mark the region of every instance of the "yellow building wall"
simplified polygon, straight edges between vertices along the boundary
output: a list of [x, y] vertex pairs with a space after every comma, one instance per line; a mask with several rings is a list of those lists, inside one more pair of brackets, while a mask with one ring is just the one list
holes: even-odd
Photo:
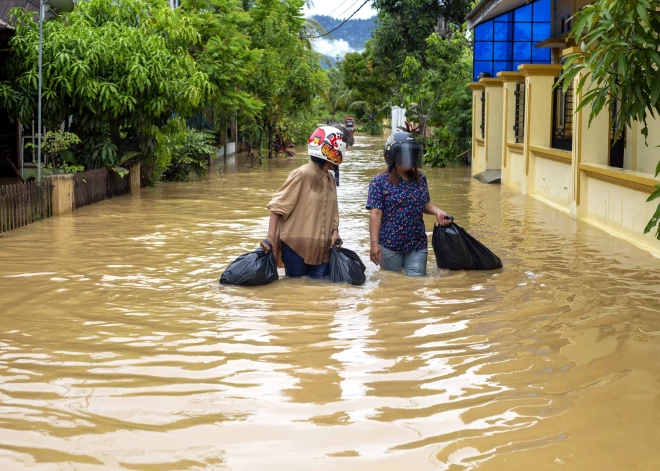
[[570, 163], [559, 162], [536, 156], [536, 170], [535, 175], [534, 194], [568, 210], [570, 206], [571, 200], [570, 184], [572, 176], [572, 169]]
[[473, 155], [471, 172], [472, 176], [480, 173], [486, 170], [485, 147], [483, 139], [477, 139], [476, 142], [475, 151], [477, 151]]
[[641, 133], [641, 125], [637, 125], [640, 130], [636, 135], [637, 141], [637, 151], [636, 168], [632, 169], [642, 172], [654, 175], [656, 167], [660, 158], [660, 127], [660, 120], [650, 118], [647, 122], [649, 134], [646, 143], [644, 137]]
[[522, 192], [526, 176], [525, 175], [525, 159], [522, 151], [518, 152], [509, 151], [507, 159], [507, 166], [508, 174], [507, 185]]
[[502, 162], [503, 127], [502, 129], [503, 117], [503, 90], [502, 83], [499, 79], [491, 78], [480, 80], [490, 84], [486, 86], [486, 153], [486, 169], [501, 169]]
[[597, 179], [588, 177], [581, 171], [582, 193], [583, 219], [634, 244], [650, 251], [656, 256], [660, 256], [660, 241], [654, 238], [655, 232], [643, 234], [644, 229], [654, 212], [657, 204], [645, 202], [650, 193], [640, 191]]

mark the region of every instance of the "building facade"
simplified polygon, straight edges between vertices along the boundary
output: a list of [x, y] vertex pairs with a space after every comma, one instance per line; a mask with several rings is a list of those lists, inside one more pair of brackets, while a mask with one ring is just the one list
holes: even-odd
[[612, 116], [617, 109], [604, 110], [589, 124], [590, 109], [576, 110], [581, 98], [573, 93], [581, 76], [576, 77], [566, 93], [554, 85], [562, 70], [563, 57], [580, 50], [567, 40], [573, 14], [589, 2], [584, 1], [540, 0], [529, 2], [514, 0], [482, 0], [468, 16], [468, 23], [473, 33], [474, 47], [474, 81], [469, 84], [473, 91], [472, 172], [474, 176], [487, 170], [500, 172], [502, 185], [531, 196], [578, 219], [583, 220], [626, 240], [660, 257], [660, 243], [652, 233], [643, 234], [644, 228], [655, 211], [658, 201], [647, 204], [646, 200], [660, 180], [653, 176], [660, 157], [660, 120], [648, 119], [649, 136], [646, 141], [637, 122], [625, 129], [622, 138], [614, 139]]

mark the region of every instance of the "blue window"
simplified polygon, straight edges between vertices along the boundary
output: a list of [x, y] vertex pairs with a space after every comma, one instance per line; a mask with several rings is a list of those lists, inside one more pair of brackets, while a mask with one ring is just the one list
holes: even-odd
[[475, 27], [475, 42], [484, 41], [492, 41], [493, 37], [493, 20], [486, 22]]
[[513, 28], [512, 23], [498, 23], [496, 22], [494, 26], [494, 41], [511, 41], [513, 36]]
[[494, 48], [493, 59], [497, 61], [505, 60], [510, 61], [513, 57], [513, 52], [510, 46], [510, 43], [502, 42], [494, 42]]
[[499, 72], [507, 70], [517, 70], [518, 65], [534, 63], [550, 64], [550, 50], [534, 48], [534, 44], [549, 38], [551, 34], [550, 22], [551, 18], [551, 5], [550, 0], [536, 0], [528, 4], [498, 16], [474, 27], [474, 54], [473, 73], [475, 81], [479, 75], [484, 72], [494, 76]]
[[532, 14], [533, 4], [529, 4], [514, 10], [514, 22], [518, 23], [523, 22], [532, 22]]
[[514, 41], [518, 42], [523, 41], [531, 41], [532, 37], [532, 23], [516, 23], [514, 26]]
[[549, 38], [550, 36], [550, 23], [533, 23], [533, 29], [532, 38], [533, 42], [539, 42]]
[[532, 59], [533, 63], [550, 63], [550, 49], [544, 49], [536, 48], [532, 47]]
[[493, 60], [493, 44], [495, 43], [489, 42], [476, 42], [474, 52], [474, 60], [480, 61], [483, 60]]
[[551, 22], [551, 17], [550, 0], [537, 0], [533, 5], [533, 22]]

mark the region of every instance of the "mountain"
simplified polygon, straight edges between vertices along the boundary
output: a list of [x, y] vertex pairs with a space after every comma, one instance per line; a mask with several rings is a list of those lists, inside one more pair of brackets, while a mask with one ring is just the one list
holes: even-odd
[[[338, 55], [340, 59], [348, 52], [358, 52], [363, 50], [366, 41], [370, 39], [375, 26], [376, 16], [368, 19], [351, 19], [330, 34], [330, 36], [334, 41], [329, 40], [327, 36], [315, 41], [315, 50], [325, 55], [335, 65]], [[322, 15], [315, 15], [310, 17], [319, 22], [329, 32], [341, 24], [344, 20]]]

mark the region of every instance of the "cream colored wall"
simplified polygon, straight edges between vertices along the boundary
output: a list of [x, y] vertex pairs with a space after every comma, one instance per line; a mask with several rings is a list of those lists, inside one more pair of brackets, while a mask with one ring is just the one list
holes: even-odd
[[503, 86], [503, 95], [502, 100], [504, 104], [502, 126], [502, 176], [501, 178], [502, 184], [511, 186], [511, 152], [507, 142], [515, 142], [513, 127], [515, 120], [515, 89], [516, 83], [504, 81]]
[[476, 151], [473, 155], [471, 172], [472, 176], [476, 175], [486, 170], [485, 150], [485, 146], [483, 144], [484, 140], [478, 140], [476, 144]]
[[643, 234], [644, 228], [652, 216], [657, 205], [652, 202], [647, 203], [648, 193], [588, 177], [581, 171], [581, 179], [583, 188], [581, 205], [584, 205], [584, 219], [633, 243], [649, 250], [660, 257], [660, 243], [652, 233]]
[[536, 156], [536, 163], [535, 182], [534, 186], [535, 190], [535, 195], [539, 196], [566, 209], [570, 208], [571, 199], [570, 184], [572, 176], [572, 169], [570, 163], [563, 163]]
[[656, 167], [660, 158], [660, 134], [660, 120], [651, 118], [647, 120], [648, 130], [648, 138], [646, 142], [641, 132], [641, 126], [637, 125], [640, 131], [637, 135], [637, 168], [634, 170], [654, 175]]
[[525, 174], [525, 160], [522, 152], [510, 152], [508, 158], [509, 179], [507, 185], [520, 191], [522, 191], [526, 177]]
[[487, 156], [486, 169], [501, 169], [502, 163], [502, 153], [503, 135], [502, 131], [503, 111], [503, 91], [502, 84], [500, 81], [498, 86], [487, 86], [486, 89], [486, 134]]

